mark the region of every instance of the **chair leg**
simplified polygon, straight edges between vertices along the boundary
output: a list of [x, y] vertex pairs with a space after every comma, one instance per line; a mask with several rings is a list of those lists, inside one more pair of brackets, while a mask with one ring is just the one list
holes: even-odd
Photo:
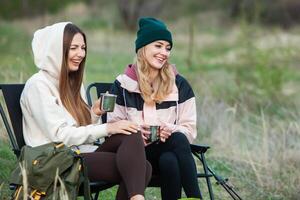
[[100, 192], [99, 191], [95, 193], [94, 198], [93, 197], [90, 199], [97, 200], [98, 200], [99, 194]]
[[205, 153], [201, 153], [201, 158], [204, 171], [206, 180], [209, 193], [210, 199], [210, 200], [214, 200], [214, 197], [212, 188], [211, 184], [208, 170], [204, 154]]

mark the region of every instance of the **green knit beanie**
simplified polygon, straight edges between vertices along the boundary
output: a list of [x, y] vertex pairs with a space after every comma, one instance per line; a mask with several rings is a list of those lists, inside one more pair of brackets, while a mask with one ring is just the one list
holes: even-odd
[[168, 41], [170, 44], [172, 49], [173, 42], [172, 44], [172, 37], [171, 33], [163, 22], [158, 20], [154, 18], [146, 17], [148, 18], [140, 18], [139, 21], [139, 29], [137, 33], [137, 37], [135, 43], [136, 48], [135, 49], [136, 52], [141, 48], [146, 45], [155, 41], [160, 40]]

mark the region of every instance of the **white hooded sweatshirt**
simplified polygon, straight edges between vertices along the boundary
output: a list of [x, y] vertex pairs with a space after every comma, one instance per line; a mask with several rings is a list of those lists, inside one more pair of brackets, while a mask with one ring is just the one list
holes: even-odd
[[[95, 146], [89, 145], [99, 138], [101, 138], [108, 135], [106, 129], [106, 124], [96, 123], [99, 122], [99, 117], [96, 116], [91, 112], [93, 124], [86, 126], [78, 126], [76, 121], [67, 110], [66, 110], [61, 101], [58, 89], [59, 85], [59, 77], [61, 68], [63, 47], [63, 35], [65, 26], [71, 22], [60, 22], [36, 31], [33, 38], [32, 47], [35, 65], [40, 69], [38, 73], [34, 74], [26, 83], [21, 96], [20, 102], [23, 114], [23, 128], [25, 143], [32, 147], [37, 146], [51, 142], [62, 142], [69, 146], [78, 145], [82, 152], [90, 152], [95, 150]], [[81, 92], [84, 100], [85, 98], [84, 86]]]

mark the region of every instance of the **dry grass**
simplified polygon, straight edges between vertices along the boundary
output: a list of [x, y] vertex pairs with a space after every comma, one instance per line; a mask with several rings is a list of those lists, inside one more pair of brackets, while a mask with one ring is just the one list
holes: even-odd
[[[57, 199], [68, 200], [69, 200], [68, 194], [64, 183], [61, 178], [60, 178], [58, 169], [57, 169], [54, 181], [54, 184], [53, 191], [57, 191], [58, 189], [58, 193], [54, 193], [58, 195], [59, 196], [53, 195], [53, 200]], [[21, 162], [23, 163], [19, 163], [20, 168], [23, 179], [22, 180], [22, 193], [19, 195], [22, 195], [23, 199], [24, 200], [33, 199], [29, 192], [29, 186], [26, 169], [25, 162]], [[2, 187], [4, 184], [4, 183], [0, 185], [0, 190], [1, 192]], [[58, 185], [61, 187], [57, 188], [57, 186]]]
[[[232, 179], [245, 199], [253, 198], [253, 193], [257, 193], [255, 199], [268, 199], [271, 195], [275, 199], [293, 199], [298, 195], [299, 198], [300, 171], [296, 169], [300, 167], [300, 141], [299, 118], [279, 120], [266, 115], [262, 109], [259, 115], [255, 115], [241, 105], [230, 106], [223, 102], [216, 102], [208, 97], [206, 97], [199, 106], [198, 113], [200, 130], [205, 139], [213, 148], [210, 153], [209, 160], [211, 161], [218, 160], [217, 169], [222, 169], [222, 165], [229, 169], [219, 173], [224, 173]], [[290, 111], [290, 115], [298, 115]], [[200, 136], [198, 142], [203, 142]]]

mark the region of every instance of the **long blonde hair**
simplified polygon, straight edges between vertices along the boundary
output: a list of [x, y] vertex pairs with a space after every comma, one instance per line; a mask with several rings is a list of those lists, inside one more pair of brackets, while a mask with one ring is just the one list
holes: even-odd
[[62, 64], [59, 83], [59, 92], [61, 100], [63, 104], [67, 110], [74, 118], [77, 122], [79, 126], [83, 125], [87, 125], [91, 123], [91, 117], [89, 108], [82, 98], [80, 93], [83, 80], [84, 69], [85, 65], [86, 55], [80, 64], [78, 71], [70, 72], [67, 61], [70, 47], [73, 38], [75, 34], [79, 33], [83, 36], [86, 48], [87, 50], [87, 46], [85, 34], [76, 26], [73, 24], [67, 24], [64, 30], [63, 43], [63, 55]]
[[174, 84], [175, 82], [175, 75], [173, 69], [173, 67], [166, 61], [162, 68], [159, 71], [158, 75], [155, 80], [154, 79], [152, 86], [149, 81], [150, 71], [151, 66], [150, 65], [147, 61], [145, 55], [145, 47], [143, 47], [138, 50], [137, 55], [135, 60], [137, 77], [138, 78], [139, 86], [142, 96], [145, 102], [149, 104], [158, 103], [162, 102], [171, 92]]

